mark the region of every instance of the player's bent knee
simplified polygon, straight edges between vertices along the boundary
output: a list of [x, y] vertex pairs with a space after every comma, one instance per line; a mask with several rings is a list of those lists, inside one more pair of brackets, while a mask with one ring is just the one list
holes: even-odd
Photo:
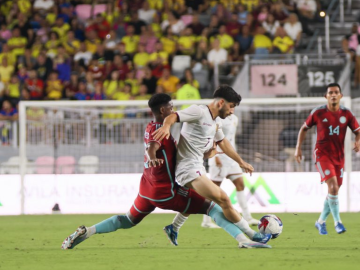
[[128, 216], [124, 215], [117, 215], [119, 216], [115, 216], [120, 223], [119, 226], [119, 228], [124, 229], [128, 229], [133, 227], [139, 222], [135, 223], [134, 221], [130, 220], [130, 218]]

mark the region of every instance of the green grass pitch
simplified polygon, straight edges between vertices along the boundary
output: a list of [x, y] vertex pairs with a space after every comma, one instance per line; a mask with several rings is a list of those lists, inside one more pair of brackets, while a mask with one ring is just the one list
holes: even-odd
[[[12, 216], [0, 217], [0, 270], [17, 270], [22, 269], [33, 270], [46, 270], [69, 269], [80, 270], [101, 269], [110, 270], [115, 269], [130, 270], [146, 269], [163, 270], [222, 269], [264, 269], [269, 270], [288, 269], [330, 269], [345, 270], [360, 269], [360, 253], [359, 240], [360, 218], [359, 213], [344, 213], [340, 215], [348, 231], [344, 234], [338, 236], [333, 227], [332, 217], [329, 217], [328, 226], [329, 235], [321, 237], [313, 226], [318, 214], [288, 214], [279, 214], [284, 224], [283, 234], [277, 239], [270, 241], [273, 249], [238, 249], [236, 241], [225, 232], [220, 229], [207, 229], [200, 227], [202, 216], [198, 215], [191, 216], [180, 231], [178, 247], [171, 246], [162, 230], [164, 225], [170, 224], [174, 216], [169, 214], [153, 214], [144, 219], [142, 223], [132, 229], [122, 230], [107, 234], [95, 235], [72, 250], [60, 250], [61, 242], [80, 225], [92, 225], [112, 215], [58, 215], [36, 216]], [[262, 214], [255, 214], [254, 217], [260, 218]]]

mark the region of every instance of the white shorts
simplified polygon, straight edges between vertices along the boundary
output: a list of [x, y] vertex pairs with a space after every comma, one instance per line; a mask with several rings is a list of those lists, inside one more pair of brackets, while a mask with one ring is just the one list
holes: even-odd
[[242, 169], [237, 165], [235, 166], [228, 166], [224, 167], [210, 166], [209, 170], [210, 176], [210, 178], [212, 181], [221, 182], [226, 178], [231, 180], [232, 181], [233, 181], [238, 178], [242, 175]]
[[200, 176], [205, 175], [206, 175], [206, 170], [204, 166], [188, 166], [182, 169], [178, 169], [178, 166], [175, 172], [176, 177], [176, 181], [182, 186], [184, 186], [188, 183], [193, 181]]

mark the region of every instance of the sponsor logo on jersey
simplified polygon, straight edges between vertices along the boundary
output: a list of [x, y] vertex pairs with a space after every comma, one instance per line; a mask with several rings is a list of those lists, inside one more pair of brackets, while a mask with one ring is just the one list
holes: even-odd
[[325, 120], [324, 118], [322, 122], [327, 122], [329, 121], [325, 118]]
[[[261, 176], [258, 177], [254, 184], [252, 184], [247, 180], [245, 176], [243, 176], [245, 187], [247, 187], [250, 191], [247, 196], [247, 200], [248, 200], [252, 197], [254, 197], [258, 202], [261, 206], [266, 207], [267, 204], [280, 204], [280, 202], [277, 198], [274, 193], [271, 189], [267, 184], [263, 177]], [[236, 192], [236, 188], [231, 195], [230, 194], [230, 198], [233, 205], [237, 203]], [[260, 193], [256, 191], [259, 189], [263, 189], [267, 194], [269, 198], [263, 198], [260, 194]]]
[[347, 117], [344, 116], [340, 117], [340, 123], [344, 124], [345, 122], [346, 124], [346, 118]]
[[204, 121], [202, 125], [211, 126], [213, 125], [205, 122]]

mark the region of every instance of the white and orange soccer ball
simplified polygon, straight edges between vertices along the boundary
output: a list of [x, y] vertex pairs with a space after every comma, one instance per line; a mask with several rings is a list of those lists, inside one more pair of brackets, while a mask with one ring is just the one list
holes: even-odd
[[267, 214], [260, 219], [258, 225], [259, 232], [265, 234], [270, 234], [272, 235], [272, 239], [277, 238], [282, 232], [283, 228], [283, 224], [280, 218], [275, 215], [271, 214]]

